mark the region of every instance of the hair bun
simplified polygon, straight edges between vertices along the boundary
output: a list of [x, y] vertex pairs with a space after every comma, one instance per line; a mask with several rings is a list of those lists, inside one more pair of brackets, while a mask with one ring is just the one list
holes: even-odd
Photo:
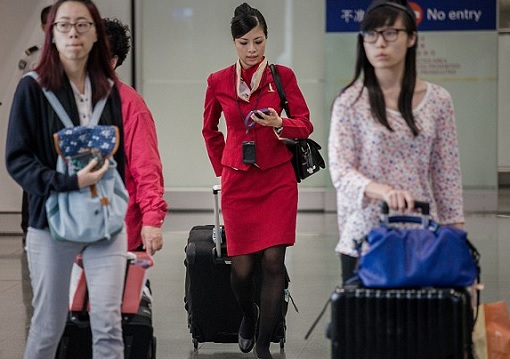
[[244, 3], [235, 8], [234, 15], [235, 17], [239, 16], [248, 15], [252, 12], [253, 8], [249, 5], [246, 3]]

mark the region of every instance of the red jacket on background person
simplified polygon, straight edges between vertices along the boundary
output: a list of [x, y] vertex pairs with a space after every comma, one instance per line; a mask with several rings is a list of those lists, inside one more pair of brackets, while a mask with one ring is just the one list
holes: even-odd
[[[281, 114], [280, 98], [269, 67], [265, 68], [259, 87], [250, 97], [249, 102], [238, 98], [236, 90], [236, 64], [209, 75], [204, 108], [204, 120], [202, 132], [206, 143], [208, 154], [216, 176], [221, 176], [223, 166], [246, 171], [251, 165], [243, 163], [242, 156], [242, 141], [256, 141], [256, 165], [263, 170], [277, 166], [290, 160], [292, 154], [277, 136], [272, 127], [264, 126], [256, 126], [247, 131], [244, 121], [246, 115], [253, 110], [271, 107]], [[277, 65], [282, 84], [285, 90], [292, 119], [282, 117], [283, 123], [283, 129], [279, 136], [283, 138], [307, 138], [313, 130], [313, 126], [309, 119], [310, 113], [297, 82], [296, 77], [292, 69], [281, 65]], [[225, 143], [225, 137], [218, 127], [222, 111], [227, 124], [228, 134]]]
[[164, 182], [158, 146], [155, 124], [151, 113], [142, 97], [130, 86], [118, 81], [117, 85], [121, 99], [121, 107], [123, 122], [125, 156], [126, 160], [125, 173], [125, 182], [129, 197], [128, 208], [125, 221], [128, 241], [128, 250], [132, 251], [142, 246], [141, 230], [143, 225], [162, 227], [167, 211], [167, 204], [163, 198], [164, 190]]

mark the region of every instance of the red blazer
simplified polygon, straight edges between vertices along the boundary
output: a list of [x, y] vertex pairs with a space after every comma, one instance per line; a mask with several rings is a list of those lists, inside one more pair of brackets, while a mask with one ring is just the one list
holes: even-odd
[[[255, 124], [247, 134], [244, 119], [251, 110], [271, 107], [281, 114], [280, 98], [273, 80], [270, 68], [266, 68], [259, 87], [251, 96], [249, 103], [237, 98], [235, 83], [236, 70], [235, 64], [208, 76], [205, 99], [202, 133], [204, 137], [208, 154], [216, 176], [221, 176], [223, 165], [245, 171], [251, 166], [242, 162], [242, 141], [256, 141], [256, 165], [263, 170], [277, 166], [291, 159], [292, 154], [278, 137], [272, 127]], [[282, 84], [285, 90], [292, 118], [283, 118], [283, 130], [279, 137], [290, 138], [306, 138], [313, 132], [313, 126], [309, 119], [310, 113], [298, 84], [294, 73], [289, 67], [277, 65]], [[222, 112], [226, 122], [227, 134], [226, 141], [223, 133], [219, 130], [218, 126]]]

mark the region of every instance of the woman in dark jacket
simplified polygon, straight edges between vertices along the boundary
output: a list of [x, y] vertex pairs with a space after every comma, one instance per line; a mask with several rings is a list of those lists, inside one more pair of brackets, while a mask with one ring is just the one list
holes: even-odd
[[[29, 195], [29, 226], [27, 238], [27, 252], [33, 292], [33, 303], [34, 311], [25, 350], [25, 359], [54, 358], [60, 337], [65, 326], [69, 300], [70, 275], [75, 257], [81, 253], [88, 286], [90, 305], [90, 318], [93, 337], [93, 352], [95, 358], [123, 358], [124, 351], [120, 310], [126, 262], [125, 256], [127, 245], [124, 231], [108, 240], [103, 240], [87, 244], [56, 240], [51, 235], [48, 226], [45, 202], [51, 192], [75, 191], [97, 183], [109, 168], [109, 160], [98, 171], [93, 171], [95, 160], [74, 175], [63, 174], [56, 171], [57, 153], [54, 146], [53, 134], [64, 127], [42, 92], [42, 88], [54, 92], [75, 125], [86, 125], [90, 119], [93, 107], [102, 97], [109, 96], [99, 124], [122, 126], [120, 99], [115, 87], [111, 88], [111, 81], [115, 80], [101, 17], [96, 6], [89, 0], [61, 0], [55, 3], [49, 16], [44, 47], [40, 62], [36, 70], [39, 80], [26, 76], [21, 79], [15, 93], [9, 120], [6, 149], [6, 165], [9, 173]], [[120, 174], [124, 173], [124, 156], [121, 143], [115, 157]]]

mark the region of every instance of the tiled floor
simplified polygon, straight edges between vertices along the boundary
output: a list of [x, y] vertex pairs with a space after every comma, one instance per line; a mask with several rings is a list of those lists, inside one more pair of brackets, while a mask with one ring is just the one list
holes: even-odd
[[[271, 348], [275, 358], [298, 359], [318, 359], [330, 357], [330, 342], [325, 336], [325, 326], [329, 319], [329, 309], [308, 340], [303, 338], [338, 281], [339, 265], [333, 250], [338, 235], [335, 213], [299, 213], [298, 218], [298, 233], [296, 246], [288, 250], [286, 262], [291, 276], [291, 293], [299, 309], [299, 314], [289, 308], [287, 339], [284, 350], [280, 351], [278, 344], [272, 344]], [[210, 359], [231, 359], [254, 358], [253, 354], [242, 354], [236, 344], [203, 343], [195, 352], [192, 344], [183, 303], [184, 285], [184, 248], [189, 230], [193, 225], [212, 223], [212, 213], [181, 213], [171, 213], [165, 224], [165, 248], [155, 256], [156, 264], [150, 273], [154, 297], [154, 326], [157, 339], [157, 357], [179, 359], [191, 358]], [[16, 236], [2, 236], [0, 240], [0, 338], [0, 359], [21, 359], [31, 310], [30, 303], [30, 289], [25, 256], [21, 248], [21, 238]], [[510, 224], [508, 197], [501, 196], [500, 214], [467, 214], [466, 227], [473, 242], [481, 252], [482, 276], [485, 287], [482, 296], [482, 301], [510, 300]]]

